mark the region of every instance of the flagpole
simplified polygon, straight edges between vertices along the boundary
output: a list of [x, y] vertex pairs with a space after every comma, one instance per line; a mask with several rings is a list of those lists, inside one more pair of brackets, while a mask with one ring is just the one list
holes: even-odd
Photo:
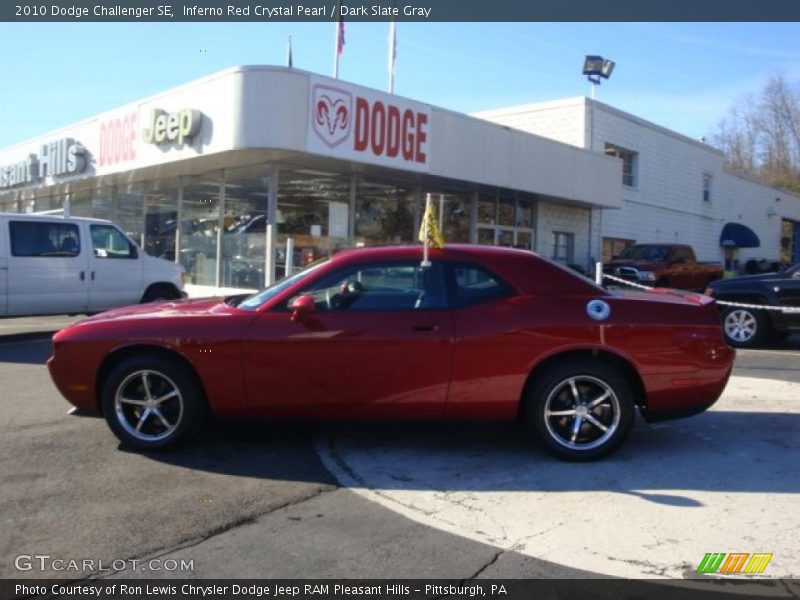
[[[423, 267], [427, 267], [431, 265], [429, 258], [429, 219], [424, 217], [423, 222], [423, 261], [421, 265]], [[426, 202], [425, 215], [427, 215], [431, 205], [431, 193], [426, 193]]]
[[393, 95], [394, 86], [395, 68], [396, 44], [396, 21], [392, 20], [390, 23], [389, 37], [388, 46], [389, 44], [388, 55], [388, 77], [389, 79], [388, 92]]
[[341, 38], [342, 32], [342, 24], [343, 16], [342, 18], [341, 0], [338, 0], [336, 6], [338, 18], [335, 22], [336, 32], [334, 44], [334, 71], [333, 75], [335, 79], [338, 79], [339, 73], [339, 59], [342, 48], [342, 42]]
[[334, 43], [334, 64], [333, 77], [338, 80], [339, 62], [339, 43], [340, 29], [340, 25], [337, 20], [335, 23], [336, 33]]

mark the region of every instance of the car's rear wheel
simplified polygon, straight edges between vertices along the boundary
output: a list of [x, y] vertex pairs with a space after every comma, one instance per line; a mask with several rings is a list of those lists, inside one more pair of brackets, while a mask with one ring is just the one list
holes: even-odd
[[634, 389], [619, 369], [610, 364], [599, 361], [573, 360], [558, 365], [548, 370], [534, 381], [528, 392], [528, 419], [534, 427], [538, 438], [547, 450], [562, 459], [577, 461], [597, 459], [614, 450], [629, 435], [634, 419]]
[[102, 400], [103, 413], [109, 426], [116, 436], [126, 445], [139, 450], [156, 450], [176, 446], [198, 431], [205, 415], [205, 404], [202, 389], [195, 375], [188, 366], [175, 358], [153, 354], [134, 356], [123, 361], [112, 369], [103, 387]]
[[766, 317], [761, 310], [736, 307], [728, 307], [723, 313], [723, 329], [726, 340], [730, 346], [746, 348], [757, 346], [765, 341], [769, 334], [769, 324]]

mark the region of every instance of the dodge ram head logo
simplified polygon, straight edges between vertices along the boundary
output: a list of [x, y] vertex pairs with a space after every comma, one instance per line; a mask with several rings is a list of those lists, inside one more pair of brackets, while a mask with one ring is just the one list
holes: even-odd
[[315, 132], [325, 144], [332, 148], [336, 147], [349, 137], [351, 128], [352, 98], [350, 93], [339, 89], [323, 85], [314, 85], [312, 93], [312, 121]]

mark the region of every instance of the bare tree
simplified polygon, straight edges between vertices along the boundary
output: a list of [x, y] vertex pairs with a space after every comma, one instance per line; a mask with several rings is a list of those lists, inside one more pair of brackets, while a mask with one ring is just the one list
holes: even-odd
[[782, 74], [770, 79], [759, 93], [740, 98], [719, 125], [716, 132], [712, 136], [713, 142], [725, 152], [727, 165], [737, 172], [800, 192], [800, 87], [790, 84]]

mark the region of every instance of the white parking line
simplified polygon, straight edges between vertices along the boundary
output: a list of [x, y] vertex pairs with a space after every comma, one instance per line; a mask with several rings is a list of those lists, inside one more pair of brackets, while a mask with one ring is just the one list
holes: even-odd
[[755, 349], [748, 349], [746, 350], [739, 350], [740, 355], [746, 355], [750, 354], [761, 355], [787, 356], [796, 356], [800, 357], [800, 352], [791, 350], [777, 350]]

